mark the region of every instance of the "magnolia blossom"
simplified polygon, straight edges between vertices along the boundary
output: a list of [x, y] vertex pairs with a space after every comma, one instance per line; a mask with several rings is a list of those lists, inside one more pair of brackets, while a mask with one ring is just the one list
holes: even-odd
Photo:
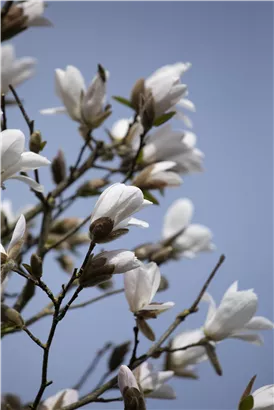
[[[152, 163], [160, 161], [172, 161], [176, 163], [175, 171], [184, 174], [188, 173], [199, 172], [203, 171], [202, 164], [204, 155], [200, 150], [196, 148], [196, 135], [191, 132], [179, 131], [172, 130], [171, 126], [168, 122], [146, 138], [146, 144], [142, 152], [142, 159], [144, 163]], [[138, 149], [139, 143], [139, 139], [135, 139], [135, 149]]]
[[79, 395], [77, 390], [71, 389], [64, 389], [59, 392], [53, 396], [52, 396], [47, 399], [39, 406], [39, 410], [56, 410], [74, 403], [79, 400]]
[[147, 362], [143, 362], [140, 366], [136, 368], [133, 372], [145, 396], [150, 398], [163, 399], [176, 399], [176, 393], [170, 385], [165, 384], [165, 382], [172, 378], [175, 372], [171, 371], [154, 371], [152, 365]]
[[20, 252], [22, 246], [24, 242], [24, 238], [26, 227], [26, 223], [24, 215], [21, 215], [16, 225], [10, 242], [8, 247], [6, 251], [2, 244], [0, 244], [1, 260], [1, 284], [5, 281], [8, 272], [14, 264], [14, 260], [16, 259]]
[[21, 3], [17, 3], [16, 6], [21, 8], [23, 12], [23, 15], [27, 17], [27, 23], [26, 21], [27, 26], [51, 26], [52, 24], [47, 18], [43, 17], [43, 14], [45, 10], [45, 2], [42, 0], [28, 0]]
[[[181, 83], [181, 76], [191, 67], [191, 63], [176, 63], [176, 64], [164, 66], [157, 70], [145, 80], [145, 88], [151, 90], [155, 106], [155, 113], [157, 118], [168, 111], [176, 111], [176, 104], [191, 111], [195, 111], [195, 107], [193, 103], [185, 98], [187, 95], [187, 86]], [[182, 113], [178, 113], [180, 119], [181, 119], [185, 122], [187, 126], [191, 127], [192, 124], [188, 117]]]
[[1, 92], [5, 94], [9, 93], [9, 85], [16, 87], [34, 75], [35, 71], [36, 59], [29, 57], [25, 57], [18, 59], [16, 59], [14, 47], [11, 44], [1, 45]]
[[117, 120], [113, 125], [110, 131], [110, 134], [113, 139], [117, 141], [120, 141], [124, 139], [128, 132], [130, 124], [131, 124], [132, 120], [132, 118], [124, 118]]
[[169, 186], [171, 187], [178, 186], [183, 182], [178, 174], [169, 170], [174, 167], [176, 163], [172, 161], [162, 161], [149, 166], [143, 169], [137, 177], [133, 180], [133, 184], [143, 189], [160, 189]]
[[139, 188], [132, 186], [126, 186], [125, 184], [115, 183], [109, 187], [101, 194], [96, 203], [91, 218], [90, 234], [94, 236], [96, 231], [97, 238], [107, 239], [113, 239], [123, 233], [127, 232], [127, 227], [133, 225], [147, 228], [149, 225], [145, 222], [131, 217], [131, 215], [137, 212], [146, 206], [151, 204], [151, 202], [144, 199], [143, 193]]
[[155, 336], [147, 323], [145, 319], [156, 318], [161, 313], [174, 306], [174, 302], [158, 303], [151, 303], [160, 285], [161, 279], [160, 271], [156, 263], [152, 262], [147, 264], [146, 265], [140, 262], [140, 266], [124, 274], [124, 279], [125, 295], [131, 311], [134, 313], [137, 318], [137, 323], [139, 328], [149, 340], [154, 340]]
[[255, 330], [256, 331], [272, 329], [274, 328], [274, 324], [267, 318], [254, 315], [257, 309], [258, 299], [257, 295], [253, 291], [253, 289], [242, 291], [238, 291], [238, 282], [236, 281], [228, 288], [223, 297], [219, 306], [217, 307], [212, 297], [207, 292], [202, 299], [209, 303], [209, 308], [204, 327], [204, 333], [210, 340], [219, 341], [228, 338], [237, 338], [254, 344], [261, 345], [263, 341], [258, 333], [250, 333], [249, 331]]
[[165, 216], [163, 230], [163, 240], [172, 240], [172, 246], [174, 250], [175, 257], [181, 257], [194, 258], [199, 252], [215, 250], [215, 246], [211, 243], [212, 237], [212, 233], [207, 227], [197, 224], [190, 224], [193, 213], [193, 203], [188, 199], [179, 199], [172, 204], [168, 210]]
[[253, 393], [252, 394], [254, 401], [253, 410], [274, 410], [274, 386], [273, 384], [271, 385], [267, 385], [262, 387], [258, 389]]
[[[207, 355], [206, 355], [204, 347], [198, 346], [184, 350], [168, 353], [167, 360], [167, 367], [169, 370], [173, 370], [175, 375], [181, 377], [196, 378], [198, 377], [195, 371], [195, 365], [203, 361], [207, 360]], [[185, 331], [174, 337], [170, 345], [170, 349], [178, 349], [196, 343], [200, 341], [204, 338], [204, 334], [202, 329], [195, 329], [197, 330]]]
[[29, 177], [15, 174], [19, 172], [24, 171], [34, 170], [42, 166], [49, 165], [50, 161], [46, 158], [38, 154], [31, 152], [24, 152], [25, 138], [24, 134], [20, 130], [14, 129], [9, 129], [1, 132], [0, 140], [1, 154], [1, 182], [2, 188], [4, 182], [9, 179], [16, 179], [25, 183], [38, 192], [43, 192], [43, 186], [38, 183]]
[[100, 65], [96, 75], [87, 89], [86, 88], [84, 79], [80, 71], [76, 67], [69, 65], [65, 70], [59, 69], [55, 69], [56, 92], [59, 98], [63, 101], [64, 107], [60, 107], [47, 109], [41, 111], [42, 114], [48, 114], [67, 113], [73, 120], [78, 122], [89, 128], [97, 128], [111, 113], [110, 109], [107, 105], [105, 108], [106, 92], [106, 82], [109, 74]]

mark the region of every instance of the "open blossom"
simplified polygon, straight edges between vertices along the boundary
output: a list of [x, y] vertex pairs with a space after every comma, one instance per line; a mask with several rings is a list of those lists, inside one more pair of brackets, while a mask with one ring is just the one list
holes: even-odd
[[0, 244], [1, 260], [1, 284], [6, 278], [6, 276], [20, 252], [22, 246], [24, 242], [24, 239], [26, 227], [26, 223], [24, 215], [21, 215], [16, 225], [10, 242], [8, 247], [6, 251], [2, 244]]
[[253, 393], [252, 394], [254, 401], [253, 410], [274, 410], [274, 386], [273, 384], [271, 385], [266, 385], [258, 389]]
[[148, 166], [141, 171], [133, 181], [133, 185], [137, 186], [143, 189], [160, 189], [166, 187], [170, 187], [179, 186], [183, 182], [180, 176], [176, 172], [170, 171], [177, 163], [170, 161], [162, 161]]
[[104, 120], [111, 114], [110, 107], [105, 105], [106, 97], [106, 82], [109, 74], [100, 65], [96, 75], [87, 89], [86, 88], [84, 79], [80, 71], [76, 67], [69, 65], [66, 70], [56, 69], [55, 74], [56, 88], [56, 92], [59, 98], [63, 101], [64, 107], [60, 107], [47, 109], [41, 111], [42, 114], [48, 114], [67, 113], [72, 119], [89, 128], [96, 128], [101, 125]]
[[134, 374], [145, 396], [150, 398], [163, 399], [176, 399], [176, 394], [172, 387], [165, 383], [173, 377], [174, 373], [173, 371], [155, 371], [151, 363], [144, 362], [134, 370]]
[[[176, 63], [176, 64], [164, 66], [157, 70], [145, 80], [145, 88], [151, 91], [154, 101], [156, 118], [168, 111], [176, 111], [176, 105], [182, 106], [182, 107], [195, 112], [194, 104], [186, 98], [187, 94], [187, 86], [181, 83], [181, 76], [191, 67], [191, 63]], [[185, 122], [187, 126], [192, 126], [191, 122], [187, 116], [184, 113], [178, 112], [179, 118]]]
[[190, 224], [193, 213], [193, 203], [188, 199], [179, 199], [172, 204], [168, 210], [165, 216], [163, 230], [163, 239], [168, 240], [174, 238], [172, 242], [172, 246], [174, 250], [175, 257], [179, 257], [181, 256], [191, 258], [195, 257], [199, 252], [215, 250], [215, 247], [212, 243], [212, 233], [207, 227], [197, 224]]
[[[195, 371], [195, 365], [203, 361], [207, 360], [207, 355], [206, 355], [204, 347], [198, 346], [183, 350], [170, 353], [167, 354], [167, 360], [166, 362], [168, 371], [173, 369], [175, 376], [191, 378], [196, 378], [198, 377]], [[204, 334], [202, 329], [197, 329], [189, 331], [185, 331], [174, 337], [170, 345], [170, 349], [178, 349], [199, 342], [204, 338]]]
[[130, 217], [132, 215], [151, 203], [150, 201], [145, 200], [142, 192], [139, 188], [119, 183], [115, 183], [109, 187], [101, 194], [96, 203], [91, 217], [90, 234], [98, 242], [103, 242], [111, 240], [128, 231], [128, 226], [132, 225], [144, 227], [149, 227], [146, 222]]
[[43, 186], [38, 183], [29, 177], [21, 175], [16, 175], [18, 172], [34, 170], [42, 166], [50, 165], [50, 161], [46, 158], [38, 154], [31, 152], [24, 152], [25, 138], [24, 134], [20, 130], [14, 129], [8, 129], [1, 132], [0, 142], [1, 152], [1, 186], [7, 179], [15, 179], [23, 182], [30, 186], [33, 189], [39, 192], [43, 192]]
[[18, 59], [16, 59], [14, 47], [11, 44], [1, 45], [1, 93], [7, 94], [10, 90], [9, 85], [16, 87], [25, 81], [33, 76], [35, 72], [36, 60], [30, 57], [25, 57]]
[[79, 395], [77, 390], [71, 389], [65, 389], [52, 396], [47, 399], [39, 406], [39, 410], [52, 410], [59, 409], [74, 403], [79, 400]]
[[204, 327], [204, 333], [210, 340], [219, 341], [228, 338], [237, 338], [254, 344], [261, 345], [263, 341], [258, 333], [249, 333], [253, 330], [256, 331], [272, 329], [274, 328], [274, 324], [267, 318], [258, 316], [254, 316], [257, 309], [258, 298], [252, 289], [242, 291], [238, 291], [238, 282], [236, 281], [228, 288], [223, 297], [219, 306], [217, 307], [212, 297], [206, 293], [202, 299], [209, 303], [209, 308]]
[[[204, 155], [200, 150], [196, 148], [196, 136], [191, 132], [172, 130], [170, 123], [164, 125], [151, 134], [150, 133], [146, 139], [146, 144], [142, 152], [143, 156], [142, 157], [144, 163], [152, 163], [160, 161], [172, 161], [176, 163], [175, 171], [184, 174], [202, 171], [202, 163]], [[139, 143], [139, 139], [135, 140], [135, 148]]]
[[124, 274], [124, 279], [125, 295], [129, 305], [131, 312], [133, 312], [137, 318], [137, 324], [139, 328], [149, 340], [154, 340], [155, 336], [146, 321], [146, 319], [155, 318], [161, 313], [169, 309], [174, 306], [174, 302], [158, 303], [152, 301], [160, 285], [161, 279], [160, 271], [156, 263], [152, 262], [147, 264], [146, 265], [140, 262], [140, 266]]

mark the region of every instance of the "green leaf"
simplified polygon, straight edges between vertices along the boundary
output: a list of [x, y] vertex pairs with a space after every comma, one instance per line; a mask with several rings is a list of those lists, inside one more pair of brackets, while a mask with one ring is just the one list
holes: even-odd
[[40, 151], [42, 151], [43, 150], [47, 143], [47, 141], [43, 141], [40, 145]]
[[142, 164], [143, 160], [143, 151], [142, 149], [139, 153], [138, 158], [137, 156], [136, 164]]
[[156, 128], [157, 127], [165, 123], [171, 119], [176, 113], [175, 111], [171, 111], [171, 112], [166, 113], [155, 119], [153, 124]]
[[130, 101], [127, 99], [123, 97], [119, 96], [113, 96], [112, 98], [116, 101], [130, 108], [133, 108]]
[[28, 272], [28, 273], [32, 275], [32, 269], [30, 265], [22, 263], [24, 264], [22, 264], [24, 267]]
[[153, 204], [158, 205], [159, 205], [159, 201], [151, 194], [152, 193], [146, 190], [143, 190], [144, 199], [151, 201]]
[[240, 403], [239, 406], [239, 410], [251, 410], [253, 408], [254, 404], [254, 400], [252, 395], [248, 395], [250, 396], [246, 396]]

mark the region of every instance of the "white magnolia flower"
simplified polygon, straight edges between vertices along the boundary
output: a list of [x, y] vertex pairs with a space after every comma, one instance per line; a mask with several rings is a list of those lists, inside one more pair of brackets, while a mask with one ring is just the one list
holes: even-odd
[[[176, 63], [176, 64], [164, 66], [157, 70], [145, 80], [145, 88], [151, 90], [155, 104], [155, 113], [157, 118], [168, 111], [176, 111], [176, 106], [177, 104], [191, 111], [196, 111], [193, 103], [185, 98], [187, 95], [187, 86], [181, 83], [181, 76], [191, 67], [191, 63]], [[187, 126], [192, 126], [191, 122], [187, 116], [182, 113], [178, 113], [180, 119], [184, 120]]]
[[219, 341], [228, 338], [237, 338], [255, 344], [260, 345], [264, 342], [258, 333], [249, 333], [253, 330], [257, 331], [264, 330], [273, 329], [274, 325], [271, 321], [264, 317], [254, 316], [257, 309], [258, 299], [257, 295], [253, 291], [253, 289], [242, 291], [238, 291], [238, 282], [236, 281], [228, 288], [223, 297], [219, 306], [217, 307], [212, 297], [207, 292], [202, 299], [210, 304], [204, 327], [204, 332], [207, 337], [215, 341]]
[[24, 215], [21, 215], [14, 229], [11, 240], [8, 247], [6, 251], [3, 245], [0, 243], [1, 262], [1, 283], [5, 282], [7, 285], [7, 275], [9, 271], [13, 268], [15, 262], [14, 261], [19, 254], [24, 241], [25, 232], [26, 228], [26, 223]]
[[64, 407], [74, 403], [79, 400], [79, 395], [77, 390], [71, 389], [65, 389], [52, 396], [47, 399], [39, 406], [39, 410], [52, 410], [59, 409], [62, 407]]
[[16, 212], [14, 212], [13, 207], [12, 201], [8, 199], [5, 199], [1, 201], [1, 211], [4, 215], [6, 219], [8, 225], [15, 223], [19, 218], [21, 214], [23, 214], [29, 210], [34, 206], [30, 205], [26, 205], [22, 208], [21, 208]]
[[[200, 150], [195, 147], [197, 138], [196, 135], [191, 132], [177, 131], [172, 130], [171, 125], [168, 123], [159, 128], [153, 133], [149, 135], [146, 140], [146, 144], [142, 152], [142, 158], [144, 162], [149, 164], [160, 161], [172, 161], [176, 163], [175, 171], [183, 174], [196, 172], [200, 172], [203, 170], [202, 163], [204, 155]], [[135, 141], [134, 149], [138, 149], [139, 143], [138, 137]]]
[[105, 110], [106, 90], [106, 82], [109, 74], [100, 65], [98, 71], [87, 90], [86, 88], [84, 78], [79, 70], [73, 66], [67, 66], [66, 70], [56, 69], [55, 73], [56, 87], [56, 93], [62, 101], [65, 107], [61, 107], [46, 109], [41, 111], [42, 114], [48, 114], [67, 113], [73, 120], [90, 128], [96, 128], [109, 116], [111, 112], [107, 106]]
[[112, 251], [105, 251], [100, 253], [93, 258], [92, 257], [92, 262], [96, 264], [99, 260], [104, 260], [104, 265], [102, 266], [113, 265], [114, 267], [113, 274], [120, 273], [124, 273], [139, 267], [140, 263], [133, 252], [123, 249]]
[[202, 225], [194, 224], [190, 224], [193, 213], [193, 203], [188, 199], [179, 199], [174, 202], [167, 211], [164, 219], [163, 234], [163, 239], [167, 240], [173, 237], [176, 238], [171, 242], [175, 253], [175, 257], [181, 257], [194, 258], [199, 252], [215, 250], [215, 247], [212, 243], [212, 233], [208, 228]]
[[[196, 346], [185, 350], [177, 351], [172, 353], [168, 353], [167, 363], [167, 367], [169, 370], [173, 370], [175, 375], [181, 377], [197, 378], [198, 377], [195, 371], [195, 365], [203, 361], [207, 360], [207, 355], [206, 355], [204, 347], [200, 346]], [[177, 349], [196, 343], [200, 341], [204, 338], [204, 334], [202, 329], [195, 329], [197, 330], [185, 331], [174, 337], [170, 345], [170, 349]]]
[[173, 377], [174, 373], [173, 371], [154, 371], [152, 365], [147, 362], [143, 362], [140, 366], [136, 368], [133, 372], [146, 397], [160, 399], [176, 399], [176, 394], [172, 387], [164, 383]]
[[10, 91], [9, 89], [9, 85], [16, 87], [25, 81], [33, 76], [35, 72], [36, 60], [30, 57], [25, 57], [18, 59], [16, 59], [14, 47], [11, 44], [1, 45], [1, 92], [6, 94]]
[[140, 262], [140, 266], [124, 274], [124, 279], [125, 295], [129, 305], [131, 312], [133, 312], [137, 318], [137, 324], [142, 333], [151, 340], [156, 339], [153, 333], [146, 321], [146, 319], [155, 318], [161, 313], [169, 309], [174, 306], [174, 302], [158, 303], [152, 301], [160, 285], [161, 278], [160, 271], [156, 263], [152, 262], [147, 264], [146, 265]]
[[115, 183], [109, 187], [101, 194], [96, 203], [91, 218], [91, 223], [90, 232], [94, 234], [94, 229], [102, 223], [103, 228], [102, 229], [104, 232], [104, 224], [108, 225], [109, 231], [106, 236], [108, 237], [111, 235], [115, 238], [115, 233], [118, 234], [131, 225], [139, 226], [144, 228], [148, 227], [148, 223], [131, 217], [135, 213], [142, 209], [146, 206], [151, 204], [151, 202], [144, 199], [143, 193], [139, 188], [132, 186], [126, 186], [125, 184]]
[[120, 366], [118, 374], [118, 386], [120, 390], [122, 395], [123, 395], [125, 388], [134, 388], [138, 390], [140, 390], [137, 382], [134, 375], [130, 369], [125, 365], [121, 365], [123, 366]]
[[176, 163], [172, 161], [162, 161], [148, 166], [141, 171], [135, 178], [132, 183], [137, 186], [143, 189], [158, 189], [166, 187], [170, 187], [179, 186], [183, 182], [180, 176], [175, 172], [169, 170], [174, 167]]
[[38, 183], [29, 177], [21, 175], [15, 175], [19, 172], [33, 170], [45, 165], [49, 165], [50, 161], [46, 158], [38, 154], [31, 152], [24, 152], [25, 138], [24, 134], [20, 130], [14, 129], [8, 129], [1, 132], [0, 142], [1, 154], [1, 186], [7, 179], [16, 179], [26, 183], [28, 185], [33, 189], [39, 192], [43, 192], [43, 186]]
[[271, 385], [267, 385], [262, 387], [258, 389], [253, 393], [252, 394], [254, 401], [253, 410], [274, 410], [274, 386], [273, 384]]
[[45, 10], [45, 2], [42, 0], [28, 0], [21, 3], [15, 4], [22, 9], [23, 13], [23, 15], [27, 17], [27, 23], [26, 21], [27, 26], [52, 26], [52, 24], [47, 18], [43, 17], [43, 14]]
[[110, 131], [110, 133], [113, 139], [119, 141], [123, 140], [127, 134], [131, 121], [132, 123], [132, 118], [124, 118], [117, 120], [113, 125]]

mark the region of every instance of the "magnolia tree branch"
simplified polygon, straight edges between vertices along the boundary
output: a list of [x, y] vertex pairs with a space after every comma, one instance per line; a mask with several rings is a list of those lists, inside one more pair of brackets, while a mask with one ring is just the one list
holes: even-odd
[[[133, 369], [137, 367], [146, 360], [154, 355], [161, 346], [181, 323], [191, 314], [197, 312], [198, 306], [203, 296], [212, 280], [216, 274], [218, 270], [225, 260], [225, 256], [221, 255], [220, 259], [212, 271], [197, 297], [193, 303], [190, 308], [185, 310], [178, 315], [174, 321], [163, 334], [157, 342], [153, 344], [146, 354], [143, 355], [139, 358], [132, 364], [131, 369]], [[70, 405], [63, 407], [62, 410], [73, 410], [83, 406], [89, 403], [93, 402], [106, 391], [112, 388], [117, 385], [117, 375], [110, 380], [106, 383], [94, 391], [88, 394], [83, 397], [78, 401]]]

